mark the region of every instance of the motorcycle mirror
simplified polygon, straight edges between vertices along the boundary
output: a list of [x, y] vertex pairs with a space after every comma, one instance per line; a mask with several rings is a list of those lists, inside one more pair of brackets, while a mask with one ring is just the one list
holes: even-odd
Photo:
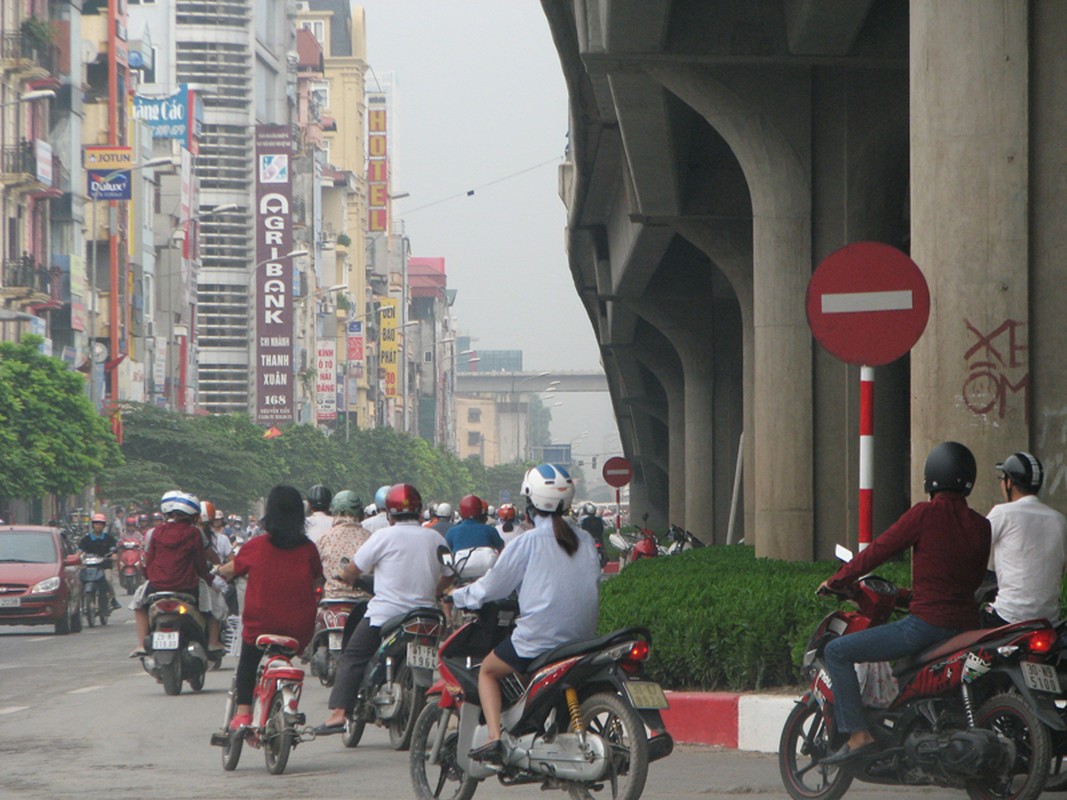
[[851, 561], [853, 557], [853, 553], [850, 549], [839, 544], [835, 545], [835, 557], [842, 562], [847, 563]]
[[450, 569], [454, 567], [454, 562], [451, 550], [446, 545], [440, 545], [437, 550], [438, 561], [443, 565], [450, 568]]

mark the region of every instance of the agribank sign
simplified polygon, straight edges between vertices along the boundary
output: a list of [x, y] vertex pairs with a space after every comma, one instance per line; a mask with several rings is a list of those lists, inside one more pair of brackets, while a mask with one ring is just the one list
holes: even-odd
[[256, 127], [256, 200], [255, 223], [257, 272], [256, 277], [254, 371], [256, 383], [256, 422], [267, 425], [294, 421], [293, 268], [292, 258], [284, 258], [292, 249], [290, 162], [293, 146], [290, 128], [286, 126], [262, 125]]

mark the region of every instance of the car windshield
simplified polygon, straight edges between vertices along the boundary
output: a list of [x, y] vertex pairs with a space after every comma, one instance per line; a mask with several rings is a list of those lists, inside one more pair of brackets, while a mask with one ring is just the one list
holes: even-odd
[[46, 531], [10, 531], [0, 533], [0, 563], [53, 563], [59, 560], [53, 535]]

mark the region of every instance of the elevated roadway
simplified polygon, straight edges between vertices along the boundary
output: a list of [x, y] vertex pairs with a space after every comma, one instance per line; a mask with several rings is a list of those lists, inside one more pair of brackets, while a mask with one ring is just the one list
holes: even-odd
[[606, 392], [609, 388], [606, 375], [602, 372], [586, 371], [567, 372], [569, 371], [523, 372], [456, 372], [455, 393], [460, 394], [487, 393], [498, 394], [529, 394], [545, 392], [550, 389], [556, 392]]

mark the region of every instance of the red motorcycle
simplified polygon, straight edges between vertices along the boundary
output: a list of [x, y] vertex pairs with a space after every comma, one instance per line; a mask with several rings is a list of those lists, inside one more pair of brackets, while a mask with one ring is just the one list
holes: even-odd
[[416, 796], [422, 800], [445, 797], [470, 799], [481, 781], [495, 776], [504, 787], [540, 783], [543, 789], [563, 789], [573, 797], [601, 796], [615, 800], [637, 800], [644, 790], [649, 762], [669, 756], [674, 742], [665, 729], [659, 710], [668, 706], [660, 686], [644, 677], [643, 665], [649, 653], [649, 633], [639, 628], [619, 630], [600, 638], [568, 643], [534, 660], [524, 676], [511, 675], [502, 682], [504, 739], [509, 744], [502, 766], [470, 760], [468, 751], [487, 742], [477, 688], [478, 668], [483, 657], [507, 635], [515, 615], [515, 605], [489, 603], [474, 618], [450, 636], [439, 651], [438, 667], [441, 679], [427, 691], [427, 703], [417, 719], [412, 733], [410, 771]]
[[346, 639], [344, 635], [349, 618], [354, 612], [357, 616], [357, 621], [362, 618], [368, 602], [368, 598], [341, 597], [337, 598], [323, 598], [319, 600], [316, 617], [314, 633], [305, 655], [310, 664], [311, 672], [319, 678], [321, 685], [332, 688], [336, 675], [337, 664]]
[[1047, 620], [1033, 620], [991, 629], [968, 631], [894, 665], [892, 672], [899, 688], [884, 692], [883, 708], [865, 708], [869, 729], [879, 746], [875, 752], [837, 766], [820, 763], [844, 743], [849, 735], [836, 730], [833, 688], [823, 660], [824, 648], [833, 638], [886, 622], [907, 595], [888, 581], [870, 574], [860, 579], [847, 599], [854, 602], [859, 611], [834, 611], [825, 617], [810, 638], [803, 663], [811, 685], [788, 716], [781, 735], [778, 758], [784, 786], [794, 800], [838, 800], [855, 780], [888, 785], [930, 785], [964, 789], [975, 800], [1032, 800], [1042, 792], [1050, 762], [1050, 730], [1066, 729], [1053, 701], [1059, 689], [1055, 667], [1050, 663], [1057, 635]]
[[609, 541], [619, 552], [619, 560], [620, 568], [639, 559], [667, 555], [667, 550], [660, 545], [654, 531], [647, 527], [647, 513], [643, 518], [644, 525], [636, 533], [616, 531], [608, 536]]
[[130, 528], [118, 542], [117, 547], [117, 570], [120, 583], [127, 595], [132, 595], [144, 580], [143, 557], [144, 553], [143, 544], [143, 539], [135, 528]]

